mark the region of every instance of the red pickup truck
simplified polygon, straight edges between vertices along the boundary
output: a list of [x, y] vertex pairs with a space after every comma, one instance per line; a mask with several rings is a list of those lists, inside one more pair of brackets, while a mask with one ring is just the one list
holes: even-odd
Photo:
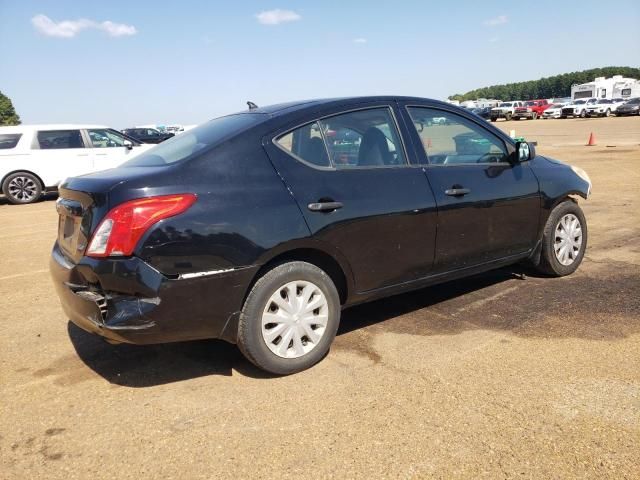
[[548, 101], [544, 99], [538, 100], [533, 100], [525, 102], [524, 106], [516, 108], [512, 117], [513, 119], [518, 120], [522, 119], [522, 118], [535, 120], [536, 118], [541, 117], [543, 112], [552, 105]]

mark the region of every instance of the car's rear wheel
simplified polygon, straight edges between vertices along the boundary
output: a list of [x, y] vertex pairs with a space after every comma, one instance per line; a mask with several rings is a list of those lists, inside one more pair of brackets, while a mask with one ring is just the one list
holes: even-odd
[[571, 200], [567, 200], [558, 205], [551, 213], [548, 219], [543, 233], [541, 259], [538, 268], [544, 273], [554, 276], [564, 276], [573, 273], [581, 263], [587, 246], [587, 225], [585, 217], [581, 209], [577, 203]]
[[25, 172], [17, 172], [8, 176], [4, 181], [2, 185], [2, 191], [10, 203], [15, 204], [26, 204], [35, 202], [40, 198], [42, 191], [42, 186], [39, 179], [32, 174]]
[[335, 336], [340, 321], [340, 302], [337, 290], [332, 280], [324, 271], [309, 263], [295, 261], [278, 265], [267, 272], [256, 282], [247, 297], [240, 316], [238, 334], [238, 346], [246, 357], [258, 367], [271, 373], [282, 375], [298, 372], [313, 366], [326, 355]]

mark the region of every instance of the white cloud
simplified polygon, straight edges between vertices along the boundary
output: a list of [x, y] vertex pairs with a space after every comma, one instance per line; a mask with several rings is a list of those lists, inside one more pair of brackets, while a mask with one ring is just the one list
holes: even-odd
[[354, 43], [359, 44], [363, 44], [367, 43], [367, 39], [365, 38], [355, 38], [353, 41]]
[[508, 17], [505, 15], [499, 15], [499, 16], [487, 20], [482, 23], [486, 26], [495, 26], [505, 24], [508, 22]]
[[289, 10], [273, 9], [275, 10], [264, 11], [259, 13], [255, 15], [259, 23], [266, 25], [277, 25], [283, 23], [297, 21], [301, 19], [302, 17], [294, 11]]
[[138, 33], [135, 27], [131, 25], [121, 24], [108, 21], [98, 22], [88, 19], [66, 20], [55, 22], [45, 15], [40, 14], [35, 16], [31, 20], [32, 24], [37, 31], [46, 36], [65, 38], [73, 38], [83, 30], [92, 29], [100, 30], [112, 37], [129, 36]]
[[493, 37], [489, 39], [490, 44], [491, 43], [494, 43], [499, 41], [499, 37]]

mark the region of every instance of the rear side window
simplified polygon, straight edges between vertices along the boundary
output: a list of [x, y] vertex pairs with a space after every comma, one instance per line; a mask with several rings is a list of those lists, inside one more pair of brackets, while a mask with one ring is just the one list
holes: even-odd
[[172, 137], [121, 165], [125, 167], [152, 166], [161, 166], [188, 159], [204, 149], [215, 145], [258, 124], [266, 119], [265, 114], [236, 114], [217, 118], [179, 135]]
[[372, 168], [405, 165], [406, 160], [398, 131], [390, 109], [386, 107], [355, 111], [324, 118], [296, 129], [276, 139], [276, 143], [282, 148], [304, 162], [318, 167], [353, 168]]
[[314, 166], [325, 167], [329, 167], [330, 164], [320, 127], [316, 121], [298, 128], [278, 138], [275, 142], [282, 148], [299, 159]]
[[56, 130], [54, 131], [39, 131], [37, 134], [37, 140], [40, 149], [61, 149], [84, 148], [85, 146], [79, 130]]
[[0, 150], [11, 149], [15, 148], [22, 135], [23, 134], [0, 134]]
[[350, 112], [323, 119], [318, 122], [325, 136], [330, 157], [336, 168], [342, 168], [367, 167], [365, 168], [405, 165], [406, 161], [401, 141], [393, 117], [389, 108], [383, 107]]

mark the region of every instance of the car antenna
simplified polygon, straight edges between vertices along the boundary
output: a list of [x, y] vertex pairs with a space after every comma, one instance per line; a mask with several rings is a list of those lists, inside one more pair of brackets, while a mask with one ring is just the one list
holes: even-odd
[[250, 110], [258, 109], [259, 107], [254, 102], [248, 101], [246, 102]]

